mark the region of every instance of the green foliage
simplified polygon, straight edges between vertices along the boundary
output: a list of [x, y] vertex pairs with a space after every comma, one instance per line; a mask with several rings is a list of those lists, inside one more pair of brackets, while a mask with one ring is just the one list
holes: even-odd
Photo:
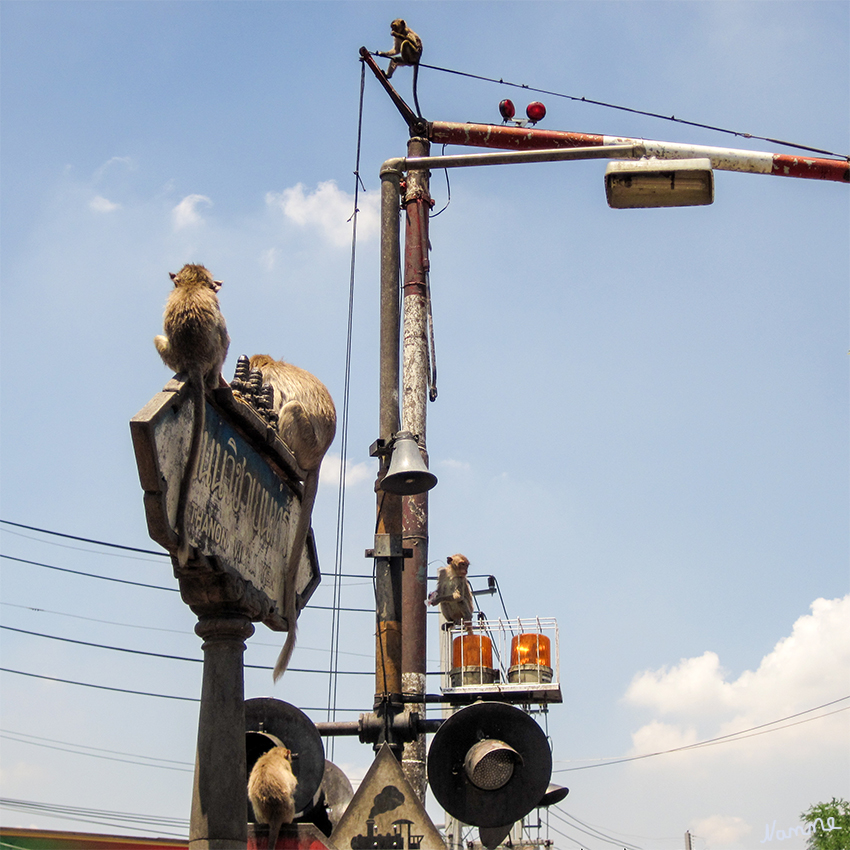
[[850, 850], [850, 802], [843, 799], [834, 798], [828, 803], [821, 803], [813, 805], [806, 811], [801, 814], [801, 820], [811, 828], [807, 842], [808, 850]]

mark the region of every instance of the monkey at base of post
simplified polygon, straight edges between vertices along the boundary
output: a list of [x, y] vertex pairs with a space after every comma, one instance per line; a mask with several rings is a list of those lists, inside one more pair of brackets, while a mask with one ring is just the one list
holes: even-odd
[[252, 768], [248, 783], [248, 794], [255, 816], [261, 822], [269, 825], [268, 846], [269, 850], [276, 846], [281, 827], [285, 824], [291, 824], [295, 815], [294, 795], [297, 785], [297, 780], [293, 773], [291, 761], [292, 755], [288, 747], [276, 746], [260, 756]]

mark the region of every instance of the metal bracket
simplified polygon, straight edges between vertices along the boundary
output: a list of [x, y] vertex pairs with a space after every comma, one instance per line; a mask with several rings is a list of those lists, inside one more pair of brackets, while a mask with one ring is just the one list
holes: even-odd
[[404, 547], [403, 544], [403, 539], [400, 535], [386, 534], [375, 534], [375, 548], [365, 550], [365, 557], [370, 558], [413, 558], [413, 549]]

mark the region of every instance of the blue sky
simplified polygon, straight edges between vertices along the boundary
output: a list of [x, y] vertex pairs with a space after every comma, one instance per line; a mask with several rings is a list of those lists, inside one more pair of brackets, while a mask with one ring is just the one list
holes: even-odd
[[[716, 172], [716, 202], [707, 208], [613, 211], [606, 205], [599, 161], [457, 170], [449, 174], [451, 203], [432, 221], [432, 283], [440, 397], [430, 405], [427, 442], [438, 484], [430, 498], [430, 561], [463, 551], [472, 562], [471, 573], [497, 576], [510, 616], [556, 616], [560, 625], [563, 702], [548, 717], [557, 781], [571, 788], [549, 835], [558, 848], [618, 846], [578, 831], [574, 817], [615, 840], [635, 847], [680, 848], [686, 828], [697, 836], [696, 847], [753, 850], [774, 820], [778, 829], [796, 825], [800, 811], [831, 796], [849, 796], [846, 701], [796, 718], [810, 722], [738, 741], [616, 765], [598, 762], [673, 748], [769, 723], [848, 696], [848, 248], [847, 186], [808, 180]], [[233, 341], [224, 376], [231, 377], [239, 353], [269, 352], [315, 372], [342, 406], [360, 76], [359, 48], [387, 49], [389, 20], [401, 15], [421, 34], [423, 63], [848, 154], [850, 7], [842, 2], [2, 2], [2, 520], [150, 550], [127, 422], [170, 377], [153, 349], [171, 272], [200, 261], [225, 283], [219, 296]], [[35, 745], [116, 752], [192, 763], [197, 722], [196, 703], [138, 697], [2, 673], [2, 796], [36, 802], [188, 818], [192, 773], [104, 760]], [[360, 172], [366, 193], [360, 197], [343, 572], [367, 574], [363, 551], [373, 545], [375, 467], [367, 448], [377, 435], [378, 242], [376, 216], [380, 163], [405, 153], [407, 129], [374, 79], [366, 77]], [[10, 627], [110, 645], [200, 658], [193, 617], [175, 593], [108, 583], [2, 559], [2, 622]], [[547, 104], [549, 128], [782, 152], [770, 144], [422, 68], [418, 96], [426, 118], [498, 122], [498, 100], [511, 96], [520, 112], [538, 96]], [[4, 668], [160, 694], [197, 697], [200, 664], [142, 658], [4, 631]], [[173, 587], [168, 561], [2, 526], [2, 554], [54, 566]], [[320, 673], [288, 675], [273, 687], [269, 672], [246, 671], [246, 695], [289, 700], [324, 720], [328, 678]], [[330, 450], [314, 519], [323, 570], [333, 572], [337, 505], [338, 440]], [[329, 612], [305, 610], [293, 665], [321, 669], [328, 664]], [[373, 665], [370, 613], [343, 613], [343, 670], [367, 672]], [[351, 719], [371, 707], [373, 679], [343, 676], [338, 704]], [[357, 780], [371, 763], [368, 747], [338, 740], [333, 758]], [[246, 651], [246, 663], [273, 665], [280, 637], [259, 626]], [[46, 828], [101, 828], [4, 809], [2, 823]], [[346, 579], [341, 603], [349, 608], [371, 608], [370, 579]], [[439, 211], [449, 199], [445, 174], [434, 172], [432, 193]], [[410, 71], [393, 77], [409, 99]], [[326, 580], [312, 599], [331, 605]], [[485, 596], [480, 604], [492, 617], [502, 608]], [[791, 850], [805, 846], [802, 836], [782, 843]]]

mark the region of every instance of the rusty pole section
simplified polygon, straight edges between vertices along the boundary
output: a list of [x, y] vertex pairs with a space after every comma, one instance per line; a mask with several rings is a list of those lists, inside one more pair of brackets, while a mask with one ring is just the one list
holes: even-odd
[[[384, 722], [388, 740], [397, 756], [401, 756], [401, 747], [392, 740], [392, 716], [401, 710], [401, 577], [403, 561], [402, 546], [402, 497], [380, 490], [380, 484], [388, 469], [389, 455], [379, 451], [380, 465], [376, 483], [377, 515], [374, 556], [375, 563], [376, 611], [376, 667], [375, 712]], [[400, 327], [399, 267], [400, 263], [399, 236], [400, 170], [387, 162], [381, 170], [380, 375], [379, 445], [388, 446], [393, 436], [399, 429], [399, 384], [400, 364], [399, 349]]]
[[666, 159], [709, 158], [714, 169], [843, 182], [850, 182], [850, 163], [846, 160], [818, 158], [802, 155], [780, 154], [697, 145], [693, 145], [602, 135], [498, 125], [470, 124], [434, 121], [428, 124], [429, 138], [434, 143], [518, 150], [524, 150], [633, 144], [645, 148], [645, 153], [639, 155]]
[[[426, 413], [428, 390], [428, 224], [431, 201], [429, 190], [429, 170], [409, 170], [404, 198], [406, 217], [403, 296], [402, 393], [402, 429], [416, 435], [426, 466], [428, 462], [426, 446]], [[406, 560], [402, 581], [403, 628], [402, 633], [402, 684], [405, 697], [414, 701], [405, 703], [405, 714], [425, 718], [426, 622], [428, 543], [428, 492], [403, 498], [403, 524], [404, 546], [413, 552]], [[404, 745], [402, 764], [405, 775], [423, 803], [427, 785], [424, 733]], [[408, 141], [408, 157], [428, 156], [430, 149], [427, 139], [414, 137]]]

